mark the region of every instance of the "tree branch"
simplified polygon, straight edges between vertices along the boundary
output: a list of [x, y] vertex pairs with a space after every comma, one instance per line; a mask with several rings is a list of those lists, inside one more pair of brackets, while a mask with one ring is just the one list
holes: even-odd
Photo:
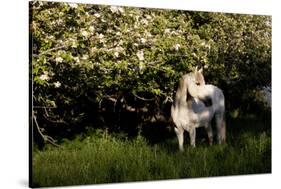
[[65, 45], [60, 46], [56, 47], [43, 51], [36, 55], [37, 54], [33, 54], [33, 56], [38, 57], [39, 56], [50, 52], [53, 51], [65, 48], [68, 46]]
[[181, 55], [179, 54], [173, 54], [169, 53], [168, 55], [170, 56], [181, 57], [190, 57], [190, 55], [186, 54]]
[[48, 113], [46, 108], [44, 108], [44, 112], [45, 112], [43, 115], [44, 118], [48, 121], [54, 123], [59, 123], [63, 124], [68, 125], [68, 123], [61, 119], [59, 120], [54, 120], [50, 119], [50, 117]]
[[155, 99], [156, 98], [151, 98], [149, 99], [142, 97], [139, 96], [133, 92], [131, 93], [137, 98], [144, 101], [154, 101]]
[[168, 96], [167, 96], [165, 100], [162, 102], [165, 104], [168, 102], [173, 102], [173, 101], [172, 97]]
[[38, 123], [37, 120], [36, 116], [35, 116], [33, 112], [33, 119], [35, 123], [36, 127], [38, 131], [38, 132], [45, 142], [48, 142], [57, 147], [61, 147], [59, 145], [55, 143], [55, 140], [51, 137], [47, 135], [44, 135], [41, 130], [41, 128], [40, 128]]
[[34, 106], [31, 108], [38, 109], [42, 109], [49, 108], [47, 109], [56, 108], [58, 107], [54, 107], [44, 106]]

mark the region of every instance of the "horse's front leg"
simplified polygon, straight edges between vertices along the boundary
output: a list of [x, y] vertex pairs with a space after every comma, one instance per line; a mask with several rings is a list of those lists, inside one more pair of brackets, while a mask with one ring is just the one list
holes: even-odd
[[184, 141], [184, 129], [180, 127], [180, 128], [175, 127], [174, 129], [178, 139], [179, 145], [179, 147], [180, 151], [184, 151], [183, 145]]
[[190, 141], [191, 146], [194, 147], [197, 145], [195, 144], [196, 138], [196, 128], [194, 127], [189, 129]]

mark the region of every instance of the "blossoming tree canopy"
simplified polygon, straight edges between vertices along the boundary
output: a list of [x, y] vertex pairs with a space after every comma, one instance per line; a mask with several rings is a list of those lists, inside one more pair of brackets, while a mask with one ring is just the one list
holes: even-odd
[[[204, 68], [204, 74], [207, 83], [212, 83], [223, 89], [228, 100], [226, 101], [228, 109], [235, 108], [241, 101], [252, 99], [251, 92], [256, 89], [271, 85], [271, 18], [267, 16], [262, 16], [198, 12], [175, 10], [149, 9], [114, 6], [106, 6], [86, 4], [44, 2], [37, 1], [30, 4], [31, 11], [30, 30], [32, 50], [32, 64], [33, 100], [34, 106], [53, 107], [57, 109], [48, 109], [48, 116], [72, 124], [87, 120], [87, 115], [97, 114], [100, 110], [116, 112], [118, 110], [143, 112], [140, 110], [148, 110], [150, 114], [143, 114], [143, 120], [150, 116], [162, 114], [167, 115], [175, 87], [180, 77], [198, 65]], [[241, 95], [241, 86], [246, 93]]]

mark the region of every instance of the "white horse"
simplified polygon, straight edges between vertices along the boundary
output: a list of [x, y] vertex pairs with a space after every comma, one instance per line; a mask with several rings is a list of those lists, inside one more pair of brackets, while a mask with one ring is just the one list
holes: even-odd
[[[187, 84], [188, 92], [192, 97], [200, 99], [201, 101], [208, 102], [208, 100], [210, 100], [212, 104], [212, 108], [214, 113], [216, 125], [217, 133], [217, 139], [219, 144], [225, 142], [226, 138], [226, 133], [225, 112], [225, 99], [222, 90], [215, 86], [209, 84], [205, 85], [198, 83], [198, 77], [193, 76], [188, 79], [190, 80], [187, 80]], [[199, 74], [196, 67], [195, 72], [195, 73]], [[200, 73], [202, 74], [202, 68]]]
[[[205, 85], [204, 78], [202, 74], [202, 70], [197, 71], [196, 67], [195, 71], [185, 75], [181, 78], [174, 102], [171, 108], [171, 116], [173, 121], [175, 125], [175, 131], [177, 135], [178, 139], [179, 145], [180, 150], [183, 150], [184, 136], [184, 132], [185, 130], [189, 132], [191, 146], [195, 147], [196, 129], [198, 127], [205, 127], [207, 132], [210, 145], [213, 141], [213, 133], [211, 125], [211, 121], [215, 116], [218, 133], [218, 142], [220, 143], [225, 140], [225, 136], [224, 105], [224, 95], [220, 89], [212, 85]], [[206, 106], [203, 101], [206, 101], [206, 99], [210, 99], [212, 106]]]

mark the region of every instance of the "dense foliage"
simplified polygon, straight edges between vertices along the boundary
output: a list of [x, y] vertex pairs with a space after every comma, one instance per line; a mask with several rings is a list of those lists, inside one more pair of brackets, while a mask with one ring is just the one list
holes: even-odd
[[267, 16], [261, 16], [168, 10], [78, 4], [41, 2], [30, 2], [31, 75], [32, 85], [33, 112], [40, 126], [49, 134], [53, 132], [62, 136], [67, 132], [78, 131], [86, 126], [97, 127], [105, 127], [115, 130], [123, 129], [135, 133], [147, 123], [169, 120], [169, 111], [175, 88], [180, 77], [198, 65], [204, 67], [204, 75], [207, 83], [218, 85], [225, 93], [228, 113], [238, 108], [244, 111], [249, 111], [256, 107], [254, 101], [255, 97], [254, 92], [266, 86], [271, 86], [271, 18]]

